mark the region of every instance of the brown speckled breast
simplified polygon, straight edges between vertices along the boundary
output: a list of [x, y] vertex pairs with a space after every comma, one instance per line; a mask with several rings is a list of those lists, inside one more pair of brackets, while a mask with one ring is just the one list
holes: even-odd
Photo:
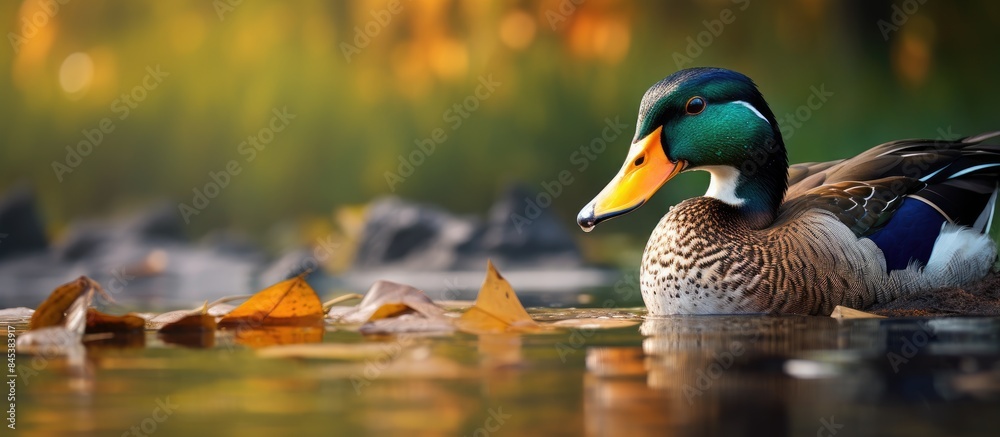
[[888, 284], [882, 254], [870, 240], [857, 238], [849, 229], [826, 211], [808, 211], [791, 218], [783, 218], [778, 225], [758, 230], [749, 228], [734, 207], [713, 198], [699, 197], [682, 202], [665, 215], [649, 239], [641, 265], [641, 292], [651, 314], [770, 313], [829, 314], [837, 304], [861, 308], [876, 302]]

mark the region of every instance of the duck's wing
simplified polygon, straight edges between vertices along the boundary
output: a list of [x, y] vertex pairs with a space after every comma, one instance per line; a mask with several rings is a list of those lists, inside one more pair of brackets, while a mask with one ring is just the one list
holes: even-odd
[[825, 177], [815, 178], [808, 183], [796, 188], [803, 180], [817, 174], [821, 174], [831, 167], [844, 161], [844, 159], [825, 162], [816, 162], [800, 163], [791, 165], [788, 170], [788, 181], [787, 183], [791, 190], [793, 188], [803, 189], [807, 186], [814, 188], [825, 181]]
[[951, 223], [985, 229], [996, 197], [994, 193], [1000, 180], [1000, 145], [982, 144], [986, 140], [1000, 136], [1000, 131], [952, 141], [930, 140], [901, 140], [880, 145], [852, 158], [838, 162], [810, 164], [798, 171], [790, 171], [796, 178], [789, 188], [779, 214], [780, 221], [803, 211], [816, 208], [830, 211], [859, 236], [866, 236], [876, 231], [892, 217], [904, 197], [912, 197], [929, 205]]
[[893, 215], [902, 204], [903, 198], [924, 188], [926, 184], [916, 179], [899, 176], [895, 176], [869, 181], [845, 181], [821, 185], [805, 192], [782, 205], [776, 225], [798, 216], [802, 213], [811, 210], [822, 210], [830, 212], [858, 236], [867, 236], [881, 228]]

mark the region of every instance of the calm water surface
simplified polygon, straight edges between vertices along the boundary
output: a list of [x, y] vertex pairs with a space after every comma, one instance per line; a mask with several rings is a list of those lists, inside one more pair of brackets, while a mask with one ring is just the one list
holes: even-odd
[[[585, 317], [609, 317], [638, 322], [630, 327], [596, 330], [585, 327], [532, 335], [368, 336], [336, 329], [275, 331], [251, 337], [221, 332], [214, 338], [179, 339], [190, 346], [167, 343], [153, 332], [133, 339], [107, 339], [89, 343], [84, 357], [74, 364], [64, 359], [17, 355], [22, 377], [17, 379], [17, 435], [26, 435], [438, 435], [499, 436], [538, 435], [885, 435], [996, 435], [1000, 407], [1000, 318], [878, 319], [839, 321], [825, 317], [721, 316], [646, 318], [642, 309], [543, 309], [530, 310], [537, 319], [547, 321]], [[332, 350], [320, 358], [267, 357], [266, 344], [302, 341], [351, 346]]]

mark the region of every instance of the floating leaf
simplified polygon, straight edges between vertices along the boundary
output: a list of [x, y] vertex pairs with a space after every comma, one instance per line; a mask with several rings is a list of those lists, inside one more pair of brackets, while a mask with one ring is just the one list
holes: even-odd
[[339, 323], [356, 324], [365, 323], [359, 329], [363, 334], [379, 334], [411, 332], [450, 332], [454, 330], [453, 319], [446, 316], [444, 310], [439, 307], [422, 291], [411, 286], [383, 280], [379, 280], [373, 284], [357, 307], [346, 310], [340, 307], [332, 307], [328, 315]]
[[163, 333], [173, 333], [199, 331], [206, 331], [213, 332], [218, 327], [214, 316], [205, 313], [203, 314], [190, 314], [173, 322], [163, 325], [158, 332]]
[[510, 332], [529, 332], [539, 330], [543, 328], [530, 317], [520, 302], [509, 283], [497, 271], [490, 260], [488, 261], [486, 277], [481, 288], [474, 305], [457, 320], [456, 325], [460, 330], [471, 333], [478, 334]]
[[185, 316], [172, 322], [162, 325], [158, 333], [159, 338], [164, 342], [188, 347], [209, 348], [214, 346], [214, 338], [217, 325], [215, 317], [208, 313], [208, 305], [207, 301], [201, 308], [190, 312]]
[[210, 306], [208, 310], [208, 314], [214, 317], [222, 317], [228, 314], [233, 311], [236, 307], [234, 305], [226, 304], [218, 304], [220, 305]]
[[213, 317], [212, 329], [215, 330], [215, 321], [214, 317], [220, 317], [225, 315], [232, 311], [235, 307], [224, 303], [234, 300], [242, 300], [253, 296], [251, 295], [237, 295], [224, 297], [210, 303], [206, 303], [199, 307], [194, 309], [184, 310], [176, 310], [154, 316], [147, 321], [147, 328], [158, 330], [171, 323], [177, 322], [189, 316], [207, 314]]
[[128, 314], [120, 316], [116, 316], [103, 313], [90, 307], [87, 312], [86, 327], [85, 333], [106, 333], [141, 332], [145, 330], [146, 321], [140, 317], [133, 314]]
[[77, 279], [57, 287], [32, 315], [29, 325], [30, 330], [46, 327], [63, 325], [66, 320], [66, 312], [81, 298], [85, 301], [82, 307], [82, 313], [78, 315], [85, 321], [86, 308], [90, 305], [94, 290], [101, 290], [99, 284], [84, 275]]
[[163, 324], [159, 330], [160, 334], [166, 334], [189, 333], [201, 331], [210, 332], [214, 332], [217, 327], [217, 324], [214, 316], [208, 314], [208, 308], [209, 304], [207, 302], [200, 308], [192, 311], [188, 311], [187, 315], [168, 323]]
[[290, 325], [318, 325], [322, 323], [323, 315], [321, 301], [310, 285], [305, 280], [301, 275], [294, 278], [277, 283], [259, 292], [223, 317], [218, 323], [219, 327], [250, 327]]
[[439, 307], [422, 291], [411, 286], [384, 280], [379, 280], [373, 284], [355, 310], [340, 317], [338, 321], [344, 323], [362, 323], [394, 317], [409, 313], [418, 313], [429, 318], [436, 318], [443, 317], [444, 311]]
[[0, 322], [11, 324], [20, 323], [30, 319], [35, 311], [32, 309], [23, 307], [0, 309]]
[[193, 311], [189, 309], [179, 310], [171, 311], [157, 315], [147, 321], [146, 326], [149, 329], [158, 330], [168, 324], [176, 322], [191, 315]]
[[364, 296], [354, 293], [350, 293], [348, 294], [342, 295], [323, 303], [322, 307], [324, 312], [329, 310], [336, 305], [343, 302], [350, 300], [363, 299]]
[[29, 331], [17, 336], [17, 349], [22, 352], [46, 355], [65, 355], [79, 359], [82, 355], [83, 348], [81, 342], [87, 323], [87, 313], [95, 290], [99, 290], [99, 285], [89, 278], [82, 276], [76, 280], [58, 287], [39, 307], [32, 316]]
[[830, 317], [838, 319], [849, 319], [872, 318], [886, 318], [882, 316], [865, 312], [840, 305], [837, 305], [831, 313]]

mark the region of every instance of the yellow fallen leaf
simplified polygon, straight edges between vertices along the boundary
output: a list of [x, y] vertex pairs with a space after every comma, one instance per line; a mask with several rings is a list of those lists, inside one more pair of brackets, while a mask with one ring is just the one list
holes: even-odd
[[321, 324], [324, 316], [320, 299], [312, 288], [305, 280], [302, 274], [294, 278], [277, 283], [259, 292], [223, 317], [218, 323], [219, 327], [253, 327], [282, 325], [287, 326], [317, 325]]
[[92, 291], [101, 290], [99, 284], [84, 275], [77, 279], [57, 287], [32, 315], [29, 325], [29, 330], [33, 330], [46, 327], [63, 325], [66, 320], [66, 312], [78, 299], [83, 298], [88, 301], [81, 308], [89, 307]]
[[533, 320], [523, 307], [509, 283], [497, 271], [490, 260], [488, 261], [486, 277], [478, 295], [475, 304], [456, 321], [456, 326], [463, 331], [476, 334], [511, 332], [531, 332], [543, 329], [538, 323]]
[[871, 318], [885, 318], [887, 317], [865, 312], [844, 306], [839, 305], [835, 307], [830, 316], [831, 318], [840, 319], [848, 319]]

